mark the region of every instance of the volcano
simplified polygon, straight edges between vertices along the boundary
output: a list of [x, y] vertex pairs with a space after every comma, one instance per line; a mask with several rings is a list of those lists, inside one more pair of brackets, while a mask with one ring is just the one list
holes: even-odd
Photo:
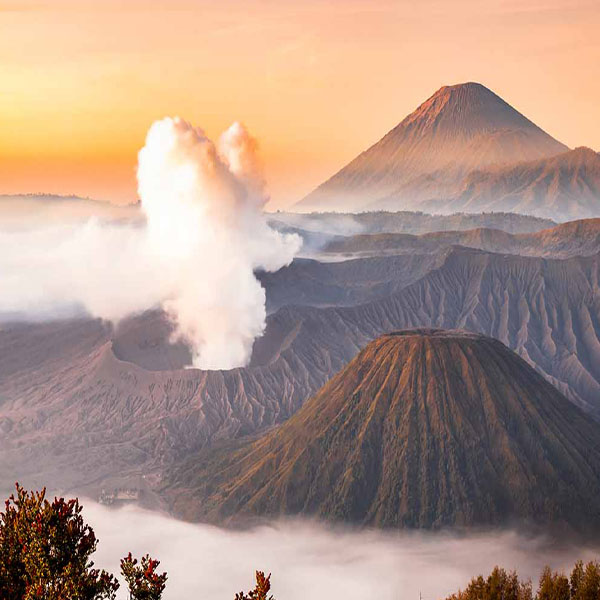
[[350, 364], [335, 376], [288, 421], [253, 442], [211, 450], [191, 460], [173, 474], [170, 484], [175, 512], [186, 518], [221, 522], [236, 521], [257, 516], [310, 515], [329, 520], [389, 528], [429, 528], [503, 525], [518, 522], [588, 531], [600, 526], [600, 425], [589, 418], [525, 362], [497, 340], [465, 331], [427, 330], [402, 331], [385, 335], [367, 345]]
[[379, 200], [394, 197], [398, 208], [418, 208], [420, 202], [442, 197], [451, 197], [459, 191], [463, 178], [471, 171], [488, 167], [507, 165], [549, 157], [567, 151], [567, 147], [545, 132], [486, 87], [478, 83], [471, 82], [441, 88], [380, 140], [357, 157], [306, 197], [296, 206], [303, 210], [355, 210], [374, 206]]

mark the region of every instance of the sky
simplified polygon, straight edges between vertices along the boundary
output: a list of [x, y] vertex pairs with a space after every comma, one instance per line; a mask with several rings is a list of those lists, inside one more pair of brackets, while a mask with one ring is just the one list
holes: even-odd
[[596, 0], [418, 0], [211, 0], [0, 0], [0, 193], [44, 193], [76, 194], [125, 204], [137, 199], [135, 173], [137, 154], [153, 121], [168, 116], [179, 116], [201, 127], [214, 139], [234, 121], [242, 121], [259, 142], [271, 196], [270, 208], [288, 207], [378, 139], [441, 86], [468, 81], [482, 82], [560, 141], [571, 147], [585, 145], [600, 151], [600, 35], [600, 2]]

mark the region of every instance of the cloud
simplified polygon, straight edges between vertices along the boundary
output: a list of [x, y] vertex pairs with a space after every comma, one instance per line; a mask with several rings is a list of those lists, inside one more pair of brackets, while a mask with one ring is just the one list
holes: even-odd
[[466, 585], [473, 575], [489, 573], [495, 564], [518, 570], [520, 575], [536, 582], [543, 565], [550, 564], [553, 568], [569, 570], [577, 559], [589, 560], [598, 556], [598, 550], [564, 542], [560, 546], [545, 539], [524, 536], [514, 531], [456, 536], [441, 533], [390, 533], [329, 528], [315, 523], [298, 521], [283, 522], [244, 531], [232, 531], [206, 525], [189, 524], [131, 506], [114, 510], [89, 501], [84, 501], [84, 517], [91, 524], [100, 540], [95, 563], [116, 573], [119, 558], [130, 551], [139, 556], [149, 551], [169, 574], [165, 600], [189, 598], [207, 598], [211, 600], [232, 600], [237, 591], [250, 589], [255, 569], [272, 572], [273, 593], [277, 600], [317, 600], [325, 598], [396, 600], [422, 597], [427, 600], [443, 597]]
[[166, 118], [153, 124], [138, 158], [138, 188], [144, 222], [107, 222], [96, 218], [25, 228], [4, 228], [0, 240], [0, 313], [33, 316], [83, 312], [115, 322], [130, 314], [161, 306], [175, 325], [174, 337], [185, 340], [192, 349], [194, 366], [207, 369], [232, 368], [248, 363], [254, 339], [263, 333], [265, 325], [265, 292], [254, 275], [254, 269], [275, 270], [290, 263], [302, 243], [298, 236], [280, 233], [268, 226], [262, 209], [268, 198], [256, 143], [241, 124], [235, 122], [221, 137], [218, 148], [200, 129], [179, 118]]

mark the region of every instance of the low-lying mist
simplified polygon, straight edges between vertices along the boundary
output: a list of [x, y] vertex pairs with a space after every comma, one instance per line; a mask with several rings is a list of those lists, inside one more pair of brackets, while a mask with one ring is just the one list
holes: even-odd
[[[84, 516], [100, 539], [95, 563], [117, 574], [119, 559], [130, 551], [139, 556], [148, 552], [161, 561], [160, 570], [168, 570], [169, 578], [165, 595], [166, 600], [200, 599], [233, 600], [235, 593], [252, 588], [256, 569], [272, 573], [272, 592], [277, 600], [320, 600], [328, 598], [392, 600], [418, 598], [420, 592], [424, 600], [442, 598], [467, 584], [471, 577], [481, 573], [487, 575], [496, 564], [518, 571], [523, 578], [530, 578], [535, 583], [545, 563], [557, 569], [569, 570], [577, 559], [589, 560], [598, 557], [598, 549], [565, 543], [558, 546], [546, 539], [529, 537], [515, 531], [457, 536], [441, 533], [390, 533], [331, 528], [311, 522], [288, 521], [243, 531], [224, 530], [213, 526], [186, 523], [131, 506], [113, 510], [88, 500], [84, 503]], [[126, 598], [123, 588], [119, 598]]]

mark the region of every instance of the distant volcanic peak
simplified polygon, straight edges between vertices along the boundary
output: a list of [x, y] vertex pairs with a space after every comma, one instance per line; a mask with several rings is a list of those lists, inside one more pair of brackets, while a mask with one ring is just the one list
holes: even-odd
[[[446, 135], [466, 139], [485, 133], [504, 134], [511, 132], [515, 134], [519, 132], [535, 132], [551, 138], [533, 123], [496, 94], [481, 84], [470, 82], [441, 88], [400, 123], [394, 131], [417, 128], [422, 135], [433, 135], [438, 139]], [[562, 144], [553, 140], [556, 144], [556, 152], [567, 149]]]
[[356, 209], [382, 207], [377, 204], [393, 197], [397, 209], [415, 208], [431, 199], [452, 197], [464, 176], [472, 170], [497, 165], [509, 165], [555, 155], [567, 151], [567, 147], [550, 136], [493, 92], [479, 83], [470, 82], [441, 88], [377, 142], [358, 156], [301, 201], [300, 206], [320, 210], [328, 207]]
[[[509, 126], [507, 115], [511, 115], [510, 124], [521, 126], [531, 123], [493, 92], [481, 84], [471, 82], [468, 83], [442, 87], [402, 122], [406, 124], [418, 121], [431, 126], [442, 124], [447, 127], [451, 126], [458, 132], [468, 133], [475, 129], [493, 130]], [[521, 119], [515, 118], [518, 114]]]
[[472, 81], [468, 82], [443, 86], [434, 95], [440, 94], [449, 96], [453, 94], [469, 95], [473, 96], [490, 95], [500, 98], [495, 93], [481, 83]]

